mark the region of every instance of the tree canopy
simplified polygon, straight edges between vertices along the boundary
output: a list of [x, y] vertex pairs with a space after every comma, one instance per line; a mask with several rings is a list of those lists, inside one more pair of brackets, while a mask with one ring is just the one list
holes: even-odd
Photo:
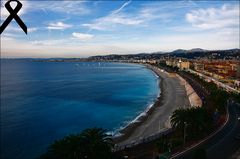
[[40, 159], [85, 159], [83, 158], [90, 159], [108, 159], [112, 158], [112, 145], [113, 147], [112, 141], [110, 136], [106, 134], [106, 130], [99, 128], [90, 128], [92, 129], [87, 129], [82, 131], [80, 134], [67, 136], [62, 139], [56, 141], [48, 147], [48, 148], [47, 152], [40, 157]]

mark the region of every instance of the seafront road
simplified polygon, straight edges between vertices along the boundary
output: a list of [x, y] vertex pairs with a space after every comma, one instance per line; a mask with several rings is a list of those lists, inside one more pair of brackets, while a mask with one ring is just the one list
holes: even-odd
[[200, 145], [193, 148], [180, 155], [173, 157], [175, 159], [192, 159], [193, 157], [194, 151], [198, 148], [202, 148], [206, 150], [206, 154], [208, 159], [229, 159], [233, 158], [236, 159], [240, 156], [237, 157], [233, 155], [240, 150], [240, 120], [239, 122], [238, 118], [240, 115], [240, 107], [238, 104], [234, 103], [230, 103], [228, 108], [229, 112], [229, 118], [227, 123], [226, 124], [221, 130], [201, 144]]
[[155, 67], [148, 66], [160, 77], [162, 83], [161, 84], [161, 102], [156, 106], [151, 115], [150, 114], [144, 122], [140, 125], [130, 134], [128, 136], [126, 139], [118, 143], [119, 146], [125, 145], [150, 136], [156, 134], [169, 128], [169, 124], [170, 116], [172, 115], [173, 111], [180, 107], [190, 107], [190, 103], [188, 98], [186, 92], [184, 85], [181, 84], [180, 81], [174, 74], [170, 75], [167, 73]]

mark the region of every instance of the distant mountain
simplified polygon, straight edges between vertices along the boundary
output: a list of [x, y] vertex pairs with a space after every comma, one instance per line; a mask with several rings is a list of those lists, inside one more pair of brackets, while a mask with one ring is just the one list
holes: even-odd
[[[95, 56], [91, 56], [87, 58], [58, 58], [38, 59], [28, 59], [30, 60], [42, 62], [71, 62], [90, 61], [117, 61], [117, 62], [121, 61], [126, 62], [124, 61], [143, 60], [166, 60], [166, 58], [175, 58], [196, 59], [216, 59], [235, 60], [239, 60], [240, 62], [240, 49], [236, 48], [235, 49], [221, 50], [206, 50], [199, 48], [193, 48], [195, 49], [186, 50], [182, 49], [178, 49], [171, 52], [159, 52], [148, 53], [128, 54], [122, 55], [118, 54], [102, 55]], [[3, 60], [5, 59], [0, 59]]]
[[195, 48], [190, 50], [185, 50], [179, 49], [169, 53], [168, 56], [173, 57], [177, 57], [191, 59], [201, 58], [218, 59], [239, 59], [240, 57], [240, 49], [236, 49], [222, 50], [206, 50], [199, 48]]
[[183, 54], [188, 53], [199, 52], [203, 52], [201, 53], [206, 52], [209, 50], [205, 50], [200, 48], [194, 48], [189, 50], [179, 49], [175, 50], [169, 53], [172, 54]]
[[190, 50], [187, 51], [190, 52], [205, 52], [209, 50], [205, 50], [200, 48], [194, 48]]
[[176, 49], [178, 50], [175, 50], [169, 53], [172, 54], [176, 54], [187, 53], [188, 50], [180, 49]]
[[206, 50], [199, 48], [194, 48], [189, 50], [179, 49], [175, 50], [171, 52], [164, 52], [144, 53], [134, 54], [120, 55], [114, 54], [110, 55], [100, 56], [93, 56], [88, 58], [88, 60], [93, 61], [99, 61], [118, 60], [130, 60], [149, 59], [159, 59], [163, 57], [175, 57], [191, 59], [205, 58], [212, 59], [233, 59], [237, 60], [240, 59], [240, 49], [219, 50]]

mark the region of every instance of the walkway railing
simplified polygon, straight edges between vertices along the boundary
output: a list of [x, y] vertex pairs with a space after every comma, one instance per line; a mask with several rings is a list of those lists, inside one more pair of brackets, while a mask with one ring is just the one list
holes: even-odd
[[139, 140], [134, 140], [130, 143], [122, 145], [118, 145], [116, 144], [113, 150], [114, 152], [124, 150], [128, 148], [131, 148], [136, 146], [142, 144], [148, 143], [160, 138], [161, 137], [165, 136], [171, 133], [172, 131], [173, 133], [173, 129], [171, 128], [169, 129], [168, 129], [159, 133], [157, 133], [147, 137], [138, 139]]

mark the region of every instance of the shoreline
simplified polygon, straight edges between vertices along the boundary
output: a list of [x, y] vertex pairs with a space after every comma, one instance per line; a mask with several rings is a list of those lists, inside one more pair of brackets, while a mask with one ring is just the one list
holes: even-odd
[[[160, 90], [158, 96], [153, 104], [145, 109], [142, 113], [138, 115], [135, 119], [131, 121], [124, 127], [117, 132], [121, 135], [115, 136], [113, 136], [113, 139], [114, 143], [118, 143], [127, 139], [136, 129], [138, 127], [141, 125], [146, 121], [148, 117], [152, 115], [152, 114], [156, 108], [156, 107], [160, 107], [163, 105], [164, 93], [166, 88], [165, 87], [163, 83], [164, 83], [164, 79], [161, 76], [153, 67], [153, 66], [148, 65], [144, 64], [139, 64], [142, 65], [146, 68], [152, 71], [157, 77], [159, 81], [158, 82], [158, 86]], [[144, 115], [140, 115], [143, 113], [145, 113]]]
[[171, 126], [170, 119], [172, 114], [176, 109], [183, 108], [183, 109], [193, 107], [192, 100], [193, 100], [192, 95], [195, 91], [186, 84], [189, 84], [185, 81], [182, 81], [178, 74], [174, 73], [169, 73], [157, 67], [153, 66], [149, 64], [142, 64], [148, 69], [154, 72], [156, 76], [160, 79], [159, 85], [160, 89], [159, 95], [155, 102], [149, 109], [144, 111], [145, 114], [134, 120], [137, 122], [131, 122], [125, 127], [119, 131], [120, 136], [113, 136], [113, 140], [117, 147], [123, 147], [130, 144], [135, 144], [146, 139], [151, 136], [157, 135], [170, 130]]
[[[150, 68], [148, 68], [148, 66], [144, 64], [139, 64], [142, 65], [147, 69], [153, 72], [154, 74], [157, 79], [157, 85], [159, 88], [159, 93], [158, 93], [156, 98], [155, 99], [152, 104], [150, 104], [142, 111], [140, 113], [137, 117], [132, 120], [129, 121], [126, 125], [119, 128], [117, 132], [121, 135], [120, 131], [124, 130], [125, 129], [130, 125], [136, 123], [141, 122], [141, 118], [147, 115], [148, 115], [149, 111], [154, 107], [155, 103], [159, 100], [161, 101], [162, 91], [162, 89], [161, 89], [163, 86], [161, 82], [162, 80], [160, 76]], [[133, 64], [135, 64], [134, 62]], [[116, 137], [118, 137], [117, 135]]]

